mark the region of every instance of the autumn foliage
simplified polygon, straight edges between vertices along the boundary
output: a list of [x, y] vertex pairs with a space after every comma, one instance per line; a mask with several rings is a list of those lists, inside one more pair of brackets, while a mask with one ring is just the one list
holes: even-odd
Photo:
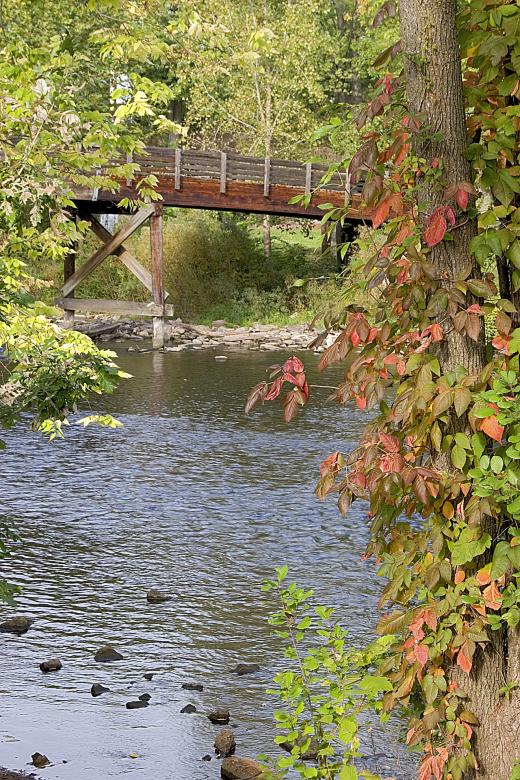
[[[475, 771], [479, 722], [464, 689], [478, 654], [487, 652], [493, 632], [513, 630], [520, 622], [520, 500], [518, 496], [520, 439], [518, 291], [520, 287], [520, 169], [518, 162], [520, 63], [516, 50], [520, 20], [520, 5], [509, 0], [472, 0], [459, 14], [466, 94], [469, 105], [467, 158], [472, 162], [473, 181], [447, 181], [442, 159], [421, 157], [415, 151], [428, 129], [404, 107], [404, 83], [399, 67], [379, 80], [374, 100], [358, 114], [360, 129], [377, 116], [379, 131], [372, 124], [349, 167], [351, 181], [361, 187], [365, 206], [372, 209], [372, 223], [384, 237], [362, 268], [359, 301], [370, 302], [346, 307], [330, 326], [338, 335], [322, 355], [319, 368], [341, 363], [345, 374], [332, 395], [340, 405], [354, 400], [358, 408], [370, 410], [370, 419], [360, 444], [350, 453], [333, 452], [321, 465], [317, 493], [321, 498], [334, 493], [344, 516], [355, 499], [369, 501], [370, 539], [367, 550], [387, 582], [380, 599], [379, 633], [396, 635], [395, 642], [380, 670], [394, 685], [382, 702], [388, 711], [401, 704], [410, 718], [406, 742], [423, 750], [418, 780], [457, 780]], [[248, 410], [258, 402], [277, 398], [285, 381], [293, 385], [283, 400], [286, 420], [309, 400], [303, 365], [293, 357], [277, 373], [272, 384], [260, 383], [249, 396]], [[454, 234], [469, 221], [479, 223], [466, 268], [454, 279], [432, 262], [432, 249], [442, 244], [448, 249]], [[444, 371], [442, 358], [449, 333], [483, 345], [487, 355], [483, 369], [473, 374], [465, 365]], [[395, 12], [393, 3], [385, 3], [375, 21]], [[425, 188], [432, 194], [430, 211], [421, 201]], [[395, 44], [384, 64], [400, 51]]]

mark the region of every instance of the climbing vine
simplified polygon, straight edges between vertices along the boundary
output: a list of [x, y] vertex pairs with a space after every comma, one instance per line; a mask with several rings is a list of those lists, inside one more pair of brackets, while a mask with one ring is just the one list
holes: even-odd
[[[479, 659], [493, 652], [493, 635], [501, 634], [503, 648], [516, 637], [520, 618], [520, 500], [519, 496], [520, 424], [519, 375], [520, 333], [518, 308], [520, 284], [520, 161], [517, 154], [520, 128], [520, 6], [512, 0], [470, 0], [459, 13], [461, 52], [470, 140], [466, 153], [472, 169], [471, 180], [449, 181], [444, 160], [429, 153], [430, 126], [407, 108], [406, 85], [398, 42], [379, 58], [381, 66], [396, 65], [378, 81], [375, 97], [358, 115], [358, 127], [367, 130], [360, 148], [349, 163], [349, 174], [382, 237], [369, 261], [357, 260], [356, 305], [347, 305], [328, 327], [339, 334], [320, 359], [321, 370], [340, 362], [346, 371], [333, 396], [341, 405], [351, 400], [372, 413], [360, 444], [350, 453], [333, 452], [321, 466], [317, 496], [337, 495], [340, 512], [345, 516], [353, 500], [369, 501], [370, 538], [365, 556], [373, 558], [386, 583], [380, 599], [379, 634], [397, 636], [379, 670], [394, 686], [383, 696], [382, 707], [387, 713], [399, 704], [408, 716], [406, 743], [422, 752], [418, 780], [458, 780], [478, 770], [480, 717], [474, 705]], [[304, 365], [294, 356], [250, 392], [247, 410], [259, 402], [281, 397], [287, 422], [308, 402], [309, 392]], [[453, 277], [435, 261], [435, 247], [450, 249], [460, 231], [475, 226], [466, 266]], [[448, 352], [466, 341], [477, 345], [485, 356], [480, 367], [445, 360]], [[505, 679], [494, 695], [497, 707], [505, 701], [519, 709], [518, 679]], [[391, 0], [378, 12], [377, 23], [396, 12]], [[332, 218], [344, 219], [345, 213], [336, 212]]]

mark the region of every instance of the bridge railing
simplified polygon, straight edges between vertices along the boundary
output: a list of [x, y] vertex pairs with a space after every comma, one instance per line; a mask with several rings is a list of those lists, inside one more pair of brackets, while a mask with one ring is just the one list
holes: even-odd
[[[174, 189], [180, 189], [182, 178], [219, 180], [221, 193], [226, 192], [226, 183], [235, 181], [263, 184], [266, 196], [271, 185], [283, 185], [298, 188], [308, 195], [317, 188], [338, 192], [350, 192], [347, 172], [334, 171], [326, 183], [320, 184], [328, 169], [328, 165], [317, 163], [300, 163], [296, 161], [276, 158], [258, 158], [216, 151], [189, 150], [152, 146], [146, 149], [146, 154], [129, 156], [126, 161], [133, 162], [139, 166], [139, 175], [155, 174], [172, 180]], [[113, 164], [120, 164], [123, 160], [115, 160]]]

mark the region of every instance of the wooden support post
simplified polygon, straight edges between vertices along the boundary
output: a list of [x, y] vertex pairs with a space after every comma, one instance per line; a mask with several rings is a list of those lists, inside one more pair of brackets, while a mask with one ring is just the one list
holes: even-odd
[[[63, 273], [64, 283], [75, 273], [76, 247], [71, 247], [71, 250], [64, 259], [64, 275]], [[65, 328], [71, 329], [74, 327], [75, 319], [75, 315], [74, 310], [68, 309], [64, 309], [63, 324]], [[74, 298], [74, 291], [71, 291], [70, 296]]]
[[221, 152], [220, 169], [220, 194], [226, 194], [227, 176], [227, 155], [225, 152]]
[[152, 292], [154, 304], [158, 305], [162, 307], [162, 316], [153, 317], [153, 330], [152, 345], [153, 349], [161, 349], [164, 345], [164, 289], [163, 266], [163, 235], [162, 231], [163, 221], [162, 217], [163, 211], [162, 204], [156, 204], [153, 213], [150, 218], [151, 271], [152, 279]]
[[310, 195], [312, 186], [312, 163], [307, 163], [306, 166], [305, 190], [305, 195]]
[[264, 189], [263, 194], [265, 198], [268, 198], [270, 194], [270, 185], [271, 163], [270, 159], [266, 157], [264, 161]]

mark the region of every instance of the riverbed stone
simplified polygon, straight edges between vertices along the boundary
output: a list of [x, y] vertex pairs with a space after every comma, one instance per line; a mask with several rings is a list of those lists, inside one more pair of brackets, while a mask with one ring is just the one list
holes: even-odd
[[152, 588], [147, 591], [146, 597], [147, 601], [154, 604], [163, 603], [171, 600], [172, 596], [163, 591], [153, 588]]
[[110, 645], [107, 645], [100, 648], [96, 653], [94, 657], [94, 661], [102, 663], [107, 663], [124, 659], [122, 655]]
[[40, 768], [46, 767], [51, 763], [47, 756], [36, 751], [31, 757], [31, 762], [35, 767]]
[[217, 724], [228, 725], [230, 718], [230, 714], [229, 709], [222, 707], [218, 707], [208, 713], [207, 717], [212, 723]]
[[255, 663], [239, 663], [232, 671], [238, 675], [241, 676], [252, 674], [260, 671], [260, 666]]
[[22, 616], [15, 616], [0, 623], [0, 632], [15, 634], [19, 636], [26, 633], [34, 622], [33, 618]]
[[223, 729], [216, 735], [214, 745], [216, 754], [223, 757], [231, 756], [235, 752], [236, 746], [235, 736], [231, 729]]
[[204, 690], [204, 686], [200, 683], [192, 682], [186, 682], [181, 685], [181, 688], [185, 690], [189, 690], [201, 692]]
[[126, 703], [126, 708], [130, 710], [144, 708], [148, 706], [148, 701], [144, 701], [140, 699], [136, 700], [133, 700]]
[[150, 681], [153, 679], [154, 675], [154, 673], [152, 673], [148, 672], [147, 674], [146, 672], [143, 676], [145, 680]]
[[263, 767], [256, 761], [250, 758], [234, 757], [225, 757], [221, 766], [221, 777], [225, 780], [258, 780], [266, 778]]
[[94, 683], [91, 688], [91, 694], [94, 698], [95, 697], [99, 696], [105, 693], [110, 691], [111, 690], [107, 687], [106, 687], [99, 683]]
[[47, 673], [55, 671], [59, 671], [62, 667], [62, 663], [60, 659], [56, 658], [53, 658], [48, 660], [41, 663], [40, 665], [40, 669], [43, 673]]
[[140, 695], [139, 694], [138, 699], [141, 701], [149, 702], [151, 700], [151, 696], [149, 693], [145, 693]]
[[188, 704], [183, 707], [180, 711], [183, 714], [192, 714], [197, 712], [197, 708], [192, 704]]

